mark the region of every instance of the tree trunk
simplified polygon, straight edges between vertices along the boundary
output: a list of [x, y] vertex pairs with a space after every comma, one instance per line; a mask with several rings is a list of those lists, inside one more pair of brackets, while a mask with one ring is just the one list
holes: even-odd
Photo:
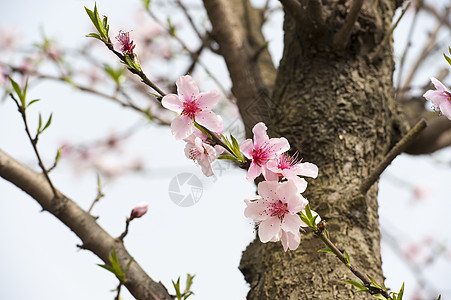
[[[319, 213], [326, 220], [331, 239], [342, 250], [347, 250], [353, 264], [376, 279], [379, 283], [383, 283], [380, 252], [380, 238], [378, 218], [377, 183], [364, 195], [359, 192], [359, 186], [399, 137], [400, 133], [397, 117], [397, 108], [394, 102], [392, 77], [394, 66], [391, 37], [377, 57], [373, 57], [374, 51], [388, 33], [395, 8], [395, 2], [387, 0], [367, 0], [363, 5], [348, 41], [340, 47], [334, 43], [334, 35], [342, 27], [350, 10], [351, 1], [321, 1], [328, 5], [308, 1], [307, 7], [302, 7], [302, 20], [286, 8], [284, 27], [284, 53], [279, 67], [273, 94], [270, 121], [270, 137], [283, 136], [288, 138], [293, 150], [298, 150], [303, 160], [317, 164], [319, 168], [319, 177], [310, 181], [305, 196], [310, 202], [311, 208]], [[350, 291], [354, 288], [345, 284], [343, 280], [358, 280], [334, 255], [316, 251], [326, 247], [307, 229], [297, 250], [285, 253], [279, 243], [262, 244], [257, 238], [244, 252], [240, 267], [251, 287], [247, 299], [368, 299], [370, 295], [361, 293], [355, 295]]]

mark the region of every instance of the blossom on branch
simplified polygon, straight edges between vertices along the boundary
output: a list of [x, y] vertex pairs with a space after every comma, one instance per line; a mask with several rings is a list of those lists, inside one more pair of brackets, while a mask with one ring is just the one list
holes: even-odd
[[423, 96], [433, 104], [434, 110], [438, 111], [449, 119], [451, 120], [451, 93], [440, 81], [433, 77], [430, 78], [436, 89], [437, 90], [428, 90]]
[[125, 55], [134, 56], [133, 51], [136, 45], [133, 44], [133, 41], [130, 40], [129, 32], [127, 32], [119, 31], [119, 33], [117, 37], [116, 35], [116, 39], [118, 42], [120, 47], [120, 51]]
[[195, 129], [194, 121], [213, 132], [218, 132], [223, 130], [223, 120], [212, 111], [213, 106], [219, 101], [220, 95], [217, 91], [213, 90], [209, 92], [200, 93], [198, 88], [191, 76], [188, 75], [179, 77], [176, 83], [178, 94], [169, 94], [162, 98], [162, 103], [163, 107], [176, 112], [180, 115], [174, 119], [171, 124], [172, 133], [177, 140], [184, 139], [191, 135]]
[[288, 151], [290, 147], [287, 139], [283, 137], [281, 138], [269, 138], [266, 132], [267, 128], [264, 123], [260, 122], [255, 125], [252, 130], [254, 136], [253, 140], [248, 139], [243, 142], [240, 147], [242, 152], [251, 162], [247, 175], [247, 180], [252, 181], [261, 174], [267, 171], [266, 163], [284, 152]]
[[297, 160], [297, 155], [291, 156], [286, 152], [276, 158], [267, 162], [267, 170], [264, 175], [266, 180], [274, 181], [278, 181], [280, 179], [285, 178], [288, 180], [293, 181], [298, 188], [298, 192], [300, 193], [304, 192], [307, 186], [307, 183], [305, 179], [298, 177], [301, 176], [305, 176], [309, 177], [316, 178], [318, 174], [318, 168], [315, 164], [307, 162], [303, 163]]
[[150, 205], [146, 202], [141, 202], [135, 206], [131, 212], [130, 216], [130, 220], [132, 220], [135, 218], [139, 218], [146, 214], [148, 210], [148, 205]]
[[300, 228], [303, 224], [300, 218], [297, 214], [308, 204], [308, 201], [300, 195], [296, 186], [292, 181], [289, 181], [280, 183], [276, 181], [263, 181], [258, 184], [258, 196], [246, 199], [245, 202], [247, 206], [244, 212], [245, 216], [253, 219], [258, 226], [258, 235], [262, 243], [281, 241], [285, 251], [288, 249], [294, 250], [299, 246], [301, 238], [300, 235]]
[[203, 174], [208, 177], [214, 175], [213, 169], [212, 168], [211, 163], [216, 157], [216, 150], [210, 145], [203, 142], [201, 138], [193, 134], [187, 138], [183, 140], [187, 142], [185, 149], [185, 154], [188, 158], [193, 160], [201, 166]]

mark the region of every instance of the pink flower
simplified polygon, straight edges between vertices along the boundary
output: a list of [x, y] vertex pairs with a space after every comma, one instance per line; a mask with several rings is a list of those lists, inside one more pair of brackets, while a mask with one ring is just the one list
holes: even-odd
[[188, 75], [179, 77], [176, 83], [178, 95], [174, 94], [169, 94], [162, 98], [162, 106], [176, 112], [180, 115], [174, 119], [171, 124], [172, 133], [177, 140], [184, 139], [191, 135], [195, 129], [194, 122], [196, 122], [214, 132], [222, 131], [223, 127], [222, 119], [212, 112], [212, 107], [219, 101], [220, 95], [217, 91], [213, 90], [205, 93], [199, 93], [199, 89], [191, 76]]
[[282, 178], [285, 178], [291, 181], [293, 181], [298, 188], [298, 192], [300, 193], [304, 192], [307, 186], [307, 182], [302, 178], [298, 176], [305, 176], [309, 177], [316, 178], [318, 174], [318, 167], [314, 164], [306, 162], [302, 163], [297, 160], [297, 155], [291, 156], [286, 152], [272, 160], [268, 161], [267, 166], [268, 171], [264, 174], [266, 180], [273, 181], [277, 181]]
[[210, 145], [203, 142], [202, 139], [194, 134], [192, 134], [187, 138], [183, 140], [187, 142], [185, 149], [185, 154], [188, 158], [193, 160], [201, 166], [203, 174], [208, 177], [214, 175], [213, 169], [212, 168], [211, 163], [216, 157], [216, 150]]
[[436, 89], [437, 90], [428, 90], [423, 96], [428, 100], [432, 102], [434, 109], [439, 111], [446, 117], [451, 120], [451, 93], [440, 81], [433, 77], [430, 78]]
[[135, 218], [139, 218], [146, 214], [148, 210], [148, 205], [150, 205], [146, 202], [141, 202], [134, 207], [130, 215], [130, 220], [132, 220]]
[[119, 31], [119, 33], [117, 37], [116, 35], [116, 40], [119, 42], [120, 50], [124, 55], [128, 55], [133, 56], [133, 51], [136, 45], [133, 44], [133, 41], [130, 41], [130, 39], [129, 32], [127, 32]]
[[260, 122], [253, 127], [254, 138], [252, 142], [251, 138], [246, 140], [241, 144], [241, 150], [246, 157], [252, 161], [247, 174], [247, 180], [252, 181], [263, 172], [265, 174], [267, 162], [276, 157], [290, 148], [289, 144], [286, 138], [269, 138], [266, 132], [267, 128], [264, 123]]
[[263, 181], [258, 184], [258, 196], [246, 199], [245, 202], [247, 206], [244, 212], [245, 216], [254, 220], [258, 225], [258, 233], [260, 240], [264, 243], [271, 241], [281, 241], [285, 251], [288, 249], [293, 250], [299, 246], [300, 240], [300, 234], [299, 230], [303, 223], [297, 213], [304, 209], [308, 201], [298, 193], [297, 188], [293, 182], [289, 181], [281, 183], [274, 181]]

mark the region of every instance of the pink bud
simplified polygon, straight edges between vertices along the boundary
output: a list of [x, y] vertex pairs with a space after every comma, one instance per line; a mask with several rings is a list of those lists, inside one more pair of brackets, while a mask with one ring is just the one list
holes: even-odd
[[135, 218], [139, 218], [143, 216], [143, 215], [147, 213], [148, 207], [149, 204], [146, 202], [141, 202], [135, 206], [131, 212], [130, 216], [130, 220], [131, 220]]

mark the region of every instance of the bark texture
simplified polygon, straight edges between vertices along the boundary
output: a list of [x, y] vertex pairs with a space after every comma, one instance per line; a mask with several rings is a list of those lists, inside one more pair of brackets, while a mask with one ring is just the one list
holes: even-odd
[[[271, 137], [284, 136], [288, 138], [293, 149], [299, 151], [304, 160], [318, 165], [320, 172], [317, 180], [311, 180], [305, 196], [310, 200], [311, 207], [327, 220], [332, 241], [341, 249], [348, 252], [353, 263], [382, 284], [383, 280], [381, 266], [377, 195], [377, 185], [373, 186], [365, 196], [357, 191], [361, 183], [397, 140], [406, 127], [398, 121], [392, 79], [394, 64], [391, 42], [384, 46], [378, 57], [372, 57], [372, 53], [383, 39], [390, 27], [396, 2], [385, 0], [365, 1], [350, 34], [349, 40], [342, 42], [339, 48], [334, 47], [334, 36], [344, 24], [353, 1], [321, 1], [301, 1], [299, 10], [294, 14], [291, 9], [285, 11], [284, 32], [284, 52], [278, 72], [268, 118]], [[372, 298], [367, 294], [355, 294], [342, 281], [348, 279], [357, 280], [335, 256], [316, 252], [325, 246], [310, 233], [303, 234], [303, 240], [297, 251], [284, 253], [280, 245], [273, 243], [263, 244], [256, 240], [244, 251], [240, 268], [252, 287], [247, 299], [363, 299]]]

